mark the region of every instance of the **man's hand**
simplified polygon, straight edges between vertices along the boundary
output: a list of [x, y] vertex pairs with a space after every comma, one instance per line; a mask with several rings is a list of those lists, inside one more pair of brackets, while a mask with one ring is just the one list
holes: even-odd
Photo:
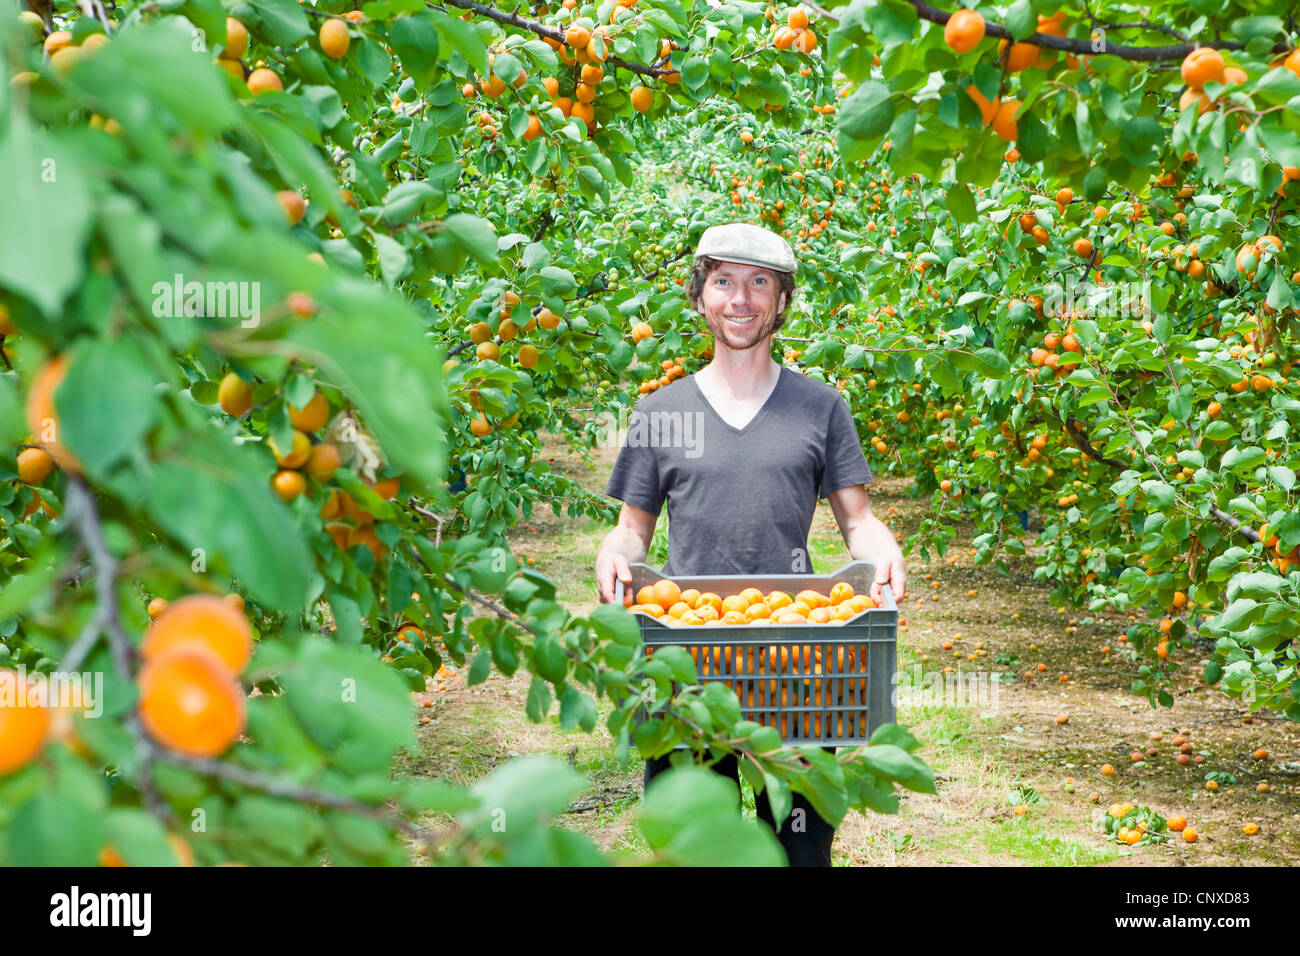
[[621, 580], [624, 585], [623, 604], [630, 605], [634, 596], [631, 592], [631, 573], [628, 559], [624, 554], [607, 551], [603, 549], [596, 556], [596, 575], [599, 599], [601, 603], [611, 603], [615, 601], [616, 587], [616, 580]]
[[902, 553], [893, 535], [881, 521], [873, 516], [855, 537], [855, 543], [850, 545], [850, 550], [855, 558], [859, 558], [856, 549], [858, 540], [864, 550], [861, 559], [874, 562], [876, 566], [875, 576], [870, 595], [877, 605], [883, 603], [883, 585], [888, 583], [896, 602], [905, 595], [906, 571]]
[[631, 578], [630, 563], [634, 561], [644, 561], [657, 523], [657, 515], [623, 503], [617, 524], [604, 539], [596, 557], [596, 581], [600, 603], [612, 603], [615, 599], [615, 580], [622, 580], [624, 584], [624, 604], [632, 605], [634, 596], [630, 592]]
[[827, 496], [850, 554], [856, 560], [869, 561], [875, 565], [875, 576], [869, 596], [879, 605], [883, 602], [883, 586], [888, 583], [896, 602], [906, 595], [906, 571], [902, 552], [893, 534], [886, 525], [874, 516], [865, 487], [859, 485], [837, 490]]

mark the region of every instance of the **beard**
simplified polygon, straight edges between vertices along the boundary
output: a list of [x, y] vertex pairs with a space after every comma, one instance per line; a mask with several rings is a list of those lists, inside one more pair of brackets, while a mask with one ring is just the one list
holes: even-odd
[[706, 323], [716, 342], [733, 351], [744, 351], [755, 347], [770, 337], [774, 332], [777, 322], [775, 313], [757, 315], [745, 325], [737, 325], [721, 315], [705, 315]]

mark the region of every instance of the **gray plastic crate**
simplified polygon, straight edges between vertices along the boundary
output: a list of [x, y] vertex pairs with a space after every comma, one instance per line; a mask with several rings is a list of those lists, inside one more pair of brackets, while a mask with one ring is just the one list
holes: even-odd
[[[885, 585], [882, 606], [861, 612], [846, 622], [834, 624], [744, 625], [669, 625], [643, 612], [635, 613], [649, 653], [657, 646], [676, 645], [687, 649], [695, 660], [701, 683], [724, 681], [736, 690], [745, 718], [777, 729], [787, 744], [863, 745], [878, 726], [895, 721], [893, 697], [898, 612], [891, 590]], [[809, 587], [826, 595], [837, 582], [849, 582], [857, 594], [869, 594], [876, 570], [873, 564], [856, 560], [827, 575], [726, 575], [670, 577], [683, 591], [692, 588], [726, 597], [752, 586], [766, 593], [777, 589], [794, 594]], [[631, 564], [632, 594], [666, 576], [646, 564]], [[616, 600], [622, 600], [622, 582], [616, 586]]]

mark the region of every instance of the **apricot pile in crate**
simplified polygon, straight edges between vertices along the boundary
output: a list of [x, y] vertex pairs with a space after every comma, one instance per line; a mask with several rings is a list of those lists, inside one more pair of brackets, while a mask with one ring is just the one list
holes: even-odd
[[772, 591], [765, 595], [758, 588], [748, 587], [736, 594], [723, 597], [713, 592], [701, 592], [693, 588], [683, 591], [672, 580], [663, 579], [640, 588], [629, 610], [648, 614], [670, 625], [737, 625], [842, 624], [863, 611], [877, 606], [869, 596], [855, 594], [852, 586], [846, 582], [836, 583], [826, 595], [808, 588], [793, 595], [783, 591]]

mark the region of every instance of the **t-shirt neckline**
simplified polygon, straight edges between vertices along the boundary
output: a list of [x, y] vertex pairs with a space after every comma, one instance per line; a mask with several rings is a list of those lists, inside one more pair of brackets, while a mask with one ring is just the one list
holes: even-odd
[[717, 421], [721, 425], [737, 435], [743, 435], [762, 419], [772, 406], [775, 399], [786, 377], [787, 369], [780, 365], [777, 380], [765, 402], [745, 426], [738, 428], [727, 422], [714, 407], [698, 384], [693, 375], [688, 377], [695, 390], [697, 395], [708, 411]]

